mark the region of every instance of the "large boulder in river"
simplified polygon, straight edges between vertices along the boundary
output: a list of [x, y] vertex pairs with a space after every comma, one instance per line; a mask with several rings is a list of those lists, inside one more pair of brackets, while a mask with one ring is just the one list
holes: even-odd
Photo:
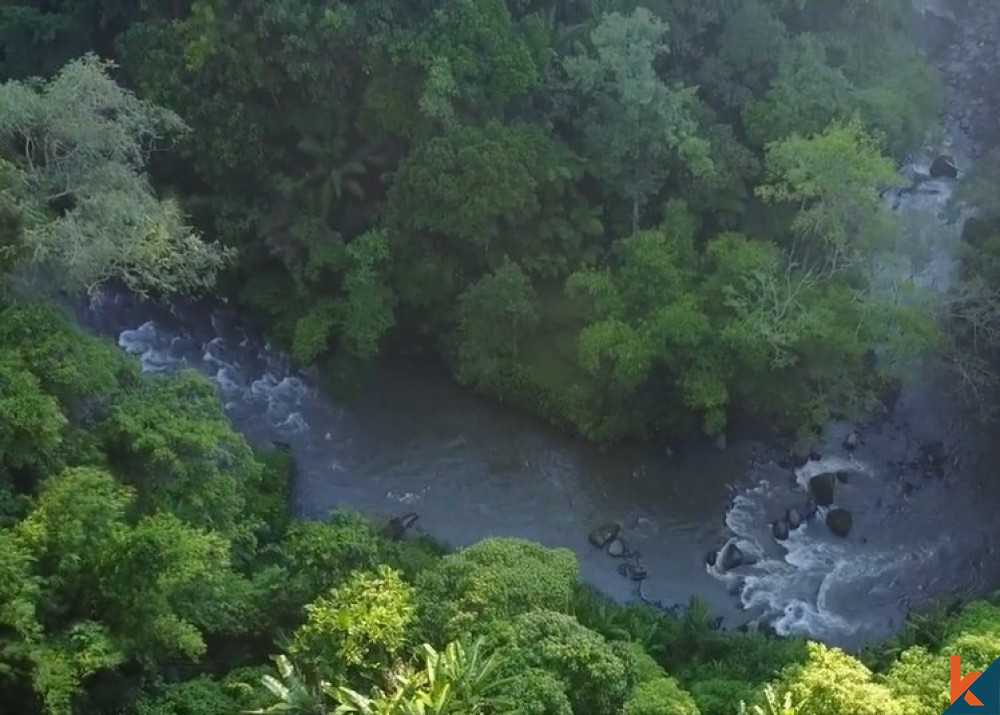
[[829, 473], [812, 476], [809, 481], [809, 491], [815, 502], [819, 506], [830, 506], [834, 500], [834, 474]]
[[790, 508], [786, 511], [785, 520], [791, 530], [797, 529], [802, 523], [802, 517], [798, 510], [794, 508]]
[[808, 437], [797, 440], [793, 445], [790, 451], [790, 456], [793, 468], [798, 468], [804, 466], [810, 459], [815, 450], [815, 445], [813, 439]]
[[609, 522], [600, 525], [591, 531], [588, 537], [590, 542], [595, 546], [599, 548], [605, 548], [614, 540], [618, 537], [622, 530], [621, 524]]
[[940, 155], [935, 158], [930, 167], [929, 171], [931, 178], [948, 178], [952, 179], [957, 178], [959, 171], [956, 163], [953, 157], [946, 155]]
[[829, 511], [826, 517], [826, 523], [829, 530], [835, 535], [839, 537], [846, 538], [849, 534], [853, 525], [853, 517], [846, 509], [836, 508]]

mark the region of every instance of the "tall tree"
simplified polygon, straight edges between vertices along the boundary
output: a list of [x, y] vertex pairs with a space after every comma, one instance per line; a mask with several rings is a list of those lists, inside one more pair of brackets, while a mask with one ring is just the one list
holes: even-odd
[[592, 50], [566, 57], [562, 63], [570, 87], [578, 93], [584, 110], [579, 114], [578, 123], [597, 173], [608, 185], [611, 191], [625, 197], [631, 204], [633, 231], [638, 231], [643, 207], [661, 188], [671, 169], [680, 161], [687, 163], [699, 174], [711, 171], [707, 142], [697, 136], [697, 125], [691, 111], [695, 96], [694, 88], [670, 87], [657, 73], [657, 62], [668, 50], [668, 26], [644, 8], [637, 8], [628, 16], [615, 12], [604, 16], [591, 35]]
[[175, 114], [146, 103], [116, 84], [108, 74], [113, 65], [89, 54], [66, 65], [53, 79], [43, 84], [10, 82], [0, 86], [0, 139], [5, 145], [9, 191], [26, 218], [22, 240], [33, 264], [53, 271], [64, 287], [93, 289], [108, 279], [118, 278], [134, 289], [165, 293], [190, 292], [209, 287], [230, 255], [216, 244], [204, 242], [188, 225], [176, 201], [157, 198], [144, 171], [147, 158], [165, 136], [185, 127]]

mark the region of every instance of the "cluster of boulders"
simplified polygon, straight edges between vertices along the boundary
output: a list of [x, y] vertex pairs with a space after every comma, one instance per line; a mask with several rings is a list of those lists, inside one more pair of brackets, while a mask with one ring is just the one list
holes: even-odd
[[599, 525], [590, 532], [588, 538], [592, 545], [605, 551], [610, 557], [622, 559], [622, 563], [618, 565], [618, 572], [623, 576], [635, 581], [640, 582], [646, 579], [648, 574], [645, 564], [639, 552], [630, 548], [622, 535], [622, 526], [614, 521]]
[[[853, 527], [853, 517], [847, 509], [834, 507], [836, 484], [847, 484], [851, 477], [851, 472], [840, 470], [813, 475], [808, 482], [808, 494], [803, 504], [789, 506], [781, 517], [771, 522], [771, 533], [778, 542], [788, 539], [791, 532], [817, 516], [820, 507], [826, 508], [825, 523], [830, 532], [841, 538], [848, 537]], [[720, 549], [706, 554], [706, 564], [723, 572], [754, 563], [755, 557], [731, 541]], [[791, 469], [799, 469], [811, 461], [817, 461], [822, 458], [813, 439], [804, 438], [794, 443], [785, 458], [779, 461], [780, 466]], [[853, 430], [846, 435], [842, 447], [850, 453], [861, 445], [861, 435]]]
[[[609, 556], [622, 560], [617, 569], [623, 577], [631, 579], [636, 585], [636, 593], [641, 601], [651, 607], [672, 615], [678, 615], [682, 609], [680, 604], [668, 604], [648, 598], [643, 591], [643, 584], [649, 575], [640, 553], [637, 550], [630, 548], [622, 534], [623, 530], [622, 526], [615, 522], [606, 522], [592, 529], [587, 538], [593, 546], [602, 550]], [[717, 617], [711, 624], [711, 628], [717, 630], [722, 627], [723, 617]]]

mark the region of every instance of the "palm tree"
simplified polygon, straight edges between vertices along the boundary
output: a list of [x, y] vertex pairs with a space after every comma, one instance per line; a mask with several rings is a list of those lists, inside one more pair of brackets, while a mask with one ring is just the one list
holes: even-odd
[[385, 159], [371, 145], [362, 145], [350, 151], [346, 150], [347, 140], [331, 130], [323, 138], [309, 133], [299, 141], [297, 149], [311, 162], [312, 167], [299, 183], [300, 186], [312, 188], [317, 191], [318, 208], [321, 219], [326, 222], [335, 206], [348, 194], [361, 202], [367, 197], [362, 180], [372, 167], [384, 167]]

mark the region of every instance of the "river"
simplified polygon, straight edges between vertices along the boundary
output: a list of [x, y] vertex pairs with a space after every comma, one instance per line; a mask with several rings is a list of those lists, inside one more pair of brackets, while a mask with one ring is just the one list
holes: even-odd
[[[685, 603], [692, 595], [704, 601], [732, 627], [762, 615], [781, 633], [806, 635], [851, 648], [897, 631], [908, 609], [954, 595], [970, 596], [1000, 584], [1000, 569], [993, 563], [1000, 485], [992, 483], [996, 453], [980, 431], [967, 422], [932, 368], [909, 380], [891, 419], [862, 428], [860, 447], [849, 452], [841, 444], [851, 425], [832, 425], [816, 460], [792, 473], [764, 445], [744, 440], [720, 450], [710, 445], [687, 448], [681, 457], [669, 457], [659, 445], [630, 445], [603, 452], [557, 432], [534, 419], [467, 394], [433, 366], [389, 360], [376, 367], [358, 401], [349, 407], [328, 400], [224, 306], [175, 306], [169, 309], [139, 303], [126, 294], [106, 291], [79, 314], [93, 332], [111, 337], [153, 374], [192, 367], [214, 379], [232, 424], [256, 445], [278, 440], [291, 444], [300, 469], [294, 495], [296, 513], [305, 518], [321, 518], [339, 506], [387, 516], [417, 510], [422, 529], [457, 547], [491, 536], [517, 536], [576, 551], [584, 578], [619, 600], [635, 597], [634, 584], [617, 573], [618, 562], [587, 543], [587, 532], [602, 522], [619, 521], [629, 545], [641, 551], [649, 572], [643, 593], [666, 604]], [[946, 287], [959, 225], [945, 216], [953, 181], [929, 181], [889, 198], [906, 221], [908, 245], [927, 257], [919, 271], [925, 285]], [[782, 543], [773, 539], [769, 522], [804, 503], [809, 476], [828, 471], [847, 471], [847, 483], [837, 483], [835, 506], [851, 510], [855, 526], [846, 540], [831, 536], [821, 518], [806, 523]], [[966, 167], [976, 154], [968, 112], [948, 110], [943, 140], [904, 169], [909, 176], [924, 175], [935, 152], [945, 149]], [[734, 542], [759, 560], [724, 573], [706, 564], [706, 553]], [[917, 465], [923, 443], [940, 440], [948, 457], [941, 475], [929, 475]], [[959, 107], [976, 74], [966, 62], [949, 77], [949, 107]], [[979, 42], [966, 21], [942, 59], [945, 71], [966, 42]]]

